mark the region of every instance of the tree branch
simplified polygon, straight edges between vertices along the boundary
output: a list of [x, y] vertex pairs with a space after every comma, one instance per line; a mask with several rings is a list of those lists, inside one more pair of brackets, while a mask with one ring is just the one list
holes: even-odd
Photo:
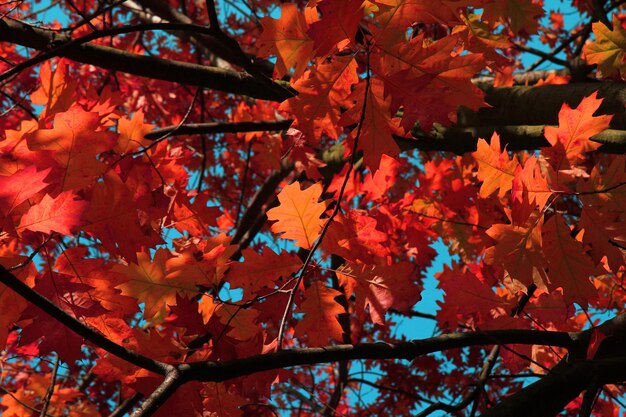
[[[447, 127], [437, 126], [428, 134], [417, 131], [413, 132], [413, 139], [396, 136], [394, 138], [402, 150], [417, 149], [428, 151], [447, 151], [459, 154], [476, 151], [478, 138], [489, 139], [495, 131], [500, 135], [502, 146], [507, 145], [507, 150], [530, 150], [550, 146], [544, 135], [544, 125], [487, 125], [472, 127]], [[603, 144], [597, 152], [623, 154], [626, 150], [626, 130], [607, 129], [603, 132], [590, 139]]]
[[176, 391], [184, 382], [180, 373], [175, 368], [166, 373], [165, 379], [145, 401], [132, 413], [130, 417], [149, 417], [153, 415]]
[[289, 128], [294, 121], [290, 119], [285, 120], [269, 121], [233, 122], [190, 123], [179, 126], [169, 126], [162, 128], [156, 129], [146, 134], [144, 138], [150, 140], [157, 139], [166, 135], [171, 136], [200, 134], [223, 133], [258, 132], [259, 131], [276, 131], [285, 130]]
[[29, 302], [59, 322], [78, 335], [97, 346], [114, 355], [134, 365], [161, 375], [165, 375], [167, 371], [171, 366], [154, 360], [127, 349], [122, 346], [117, 344], [98, 332], [87, 326], [60, 308], [43, 296], [25, 284], [7, 270], [0, 264], [0, 282], [15, 292]]
[[347, 360], [364, 359], [402, 359], [411, 360], [419, 356], [443, 350], [480, 345], [507, 344], [535, 344], [572, 348], [576, 342], [576, 333], [527, 330], [495, 330], [446, 334], [431, 338], [395, 344], [379, 342], [375, 343], [349, 344], [312, 348], [285, 350], [222, 362], [197, 362], [178, 365], [179, 370], [190, 380], [218, 382], [263, 371], [301, 365], [310, 365]]
[[144, 77], [204, 87], [235, 94], [240, 94], [256, 98], [277, 101], [282, 101], [297, 94], [288, 84], [281, 81], [260, 80], [246, 73], [241, 73], [223, 69], [135, 54], [113, 48], [89, 43], [72, 45], [68, 47], [62, 47], [67, 43], [72, 42], [72, 38], [66, 35], [61, 35], [57, 32], [34, 27], [15, 21], [4, 19], [0, 21], [0, 41], [10, 42], [42, 51], [49, 51], [51, 46], [62, 44], [52, 56], [62, 56], [80, 62], [115, 71], [119, 71]]

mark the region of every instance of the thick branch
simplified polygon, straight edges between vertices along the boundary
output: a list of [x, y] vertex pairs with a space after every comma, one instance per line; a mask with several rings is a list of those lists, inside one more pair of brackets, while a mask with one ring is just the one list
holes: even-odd
[[[256, 59], [250, 56], [246, 56], [241, 50], [237, 43], [236, 47], [233, 40], [224, 37], [208, 36], [201, 34], [192, 36], [200, 44], [217, 56], [231, 63], [239, 66], [255, 73], [260, 72], [269, 77], [272, 75], [273, 67], [269, 62]], [[157, 16], [170, 22], [183, 23], [193, 23], [192, 19], [170, 6], [165, 2], [158, 0], [137, 0], [137, 3], [148, 9]], [[188, 34], [180, 33], [183, 37]]]
[[158, 139], [167, 136], [189, 135], [198, 134], [227, 133], [253, 132], [262, 131], [274, 131], [285, 130], [289, 128], [294, 121], [290, 119], [285, 120], [273, 121], [228, 122], [196, 123], [189, 124], [185, 124], [178, 126], [169, 126], [154, 130], [145, 135], [144, 138], [150, 140]]
[[22, 282], [0, 264], [0, 282], [15, 292], [29, 302], [74, 332], [88, 341], [110, 353], [132, 364], [155, 373], [164, 375], [170, 367], [167, 365], [149, 358], [127, 349], [122, 346], [117, 344], [98, 332], [87, 326], [60, 308], [43, 296]]
[[567, 347], [572, 347], [575, 342], [575, 333], [526, 330], [498, 330], [447, 334], [431, 338], [395, 344], [381, 343], [348, 344], [315, 348], [286, 350], [223, 362], [198, 362], [179, 365], [179, 370], [185, 374], [186, 378], [205, 382], [214, 381], [218, 382], [263, 371], [301, 365], [309, 365], [347, 360], [364, 359], [402, 359], [411, 360], [419, 356], [443, 350], [480, 345], [507, 344], [534, 344]]
[[566, 358], [553, 368], [551, 372], [538, 381], [521, 390], [485, 412], [481, 417], [524, 417], [528, 416], [541, 417], [552, 417], [558, 414], [565, 406], [582, 392], [594, 378], [598, 378], [604, 384], [613, 383], [621, 381], [626, 377], [626, 357], [589, 361], [574, 361], [569, 364]]
[[614, 114], [611, 124], [612, 129], [626, 130], [626, 83], [613, 81], [595, 82], [590, 81], [563, 85], [519, 86], [507, 88], [487, 88], [486, 102], [492, 107], [481, 108], [477, 113], [465, 111], [460, 113], [459, 126], [519, 125], [558, 125], [558, 114], [564, 102], [575, 108], [584, 97], [588, 96], [597, 91], [599, 97], [604, 99], [597, 114]]
[[[428, 135], [421, 132], [413, 132], [415, 139], [395, 137], [396, 141], [402, 150], [417, 149], [428, 151], [447, 151], [459, 154], [476, 151], [478, 138], [489, 139], [495, 131], [500, 135], [502, 146], [507, 145], [508, 150], [530, 150], [550, 146], [543, 133], [545, 125], [489, 125], [488, 126], [466, 127], [447, 127], [437, 126]], [[607, 129], [603, 132], [592, 137], [591, 140], [602, 143], [599, 152], [621, 154], [626, 152], [626, 130]]]
[[[101, 68], [128, 73], [144, 77], [210, 88], [235, 94], [240, 94], [256, 98], [278, 101], [282, 101], [295, 95], [295, 91], [286, 83], [275, 81], [260, 80], [248, 74], [223, 69], [135, 54], [117, 49], [95, 44], [87, 43], [63, 49], [57, 54], [79, 62], [94, 65]], [[70, 37], [51, 31], [34, 27], [15, 21], [4, 19], [0, 23], [0, 41], [10, 42], [42, 51], [48, 51], [51, 47], [71, 41]]]

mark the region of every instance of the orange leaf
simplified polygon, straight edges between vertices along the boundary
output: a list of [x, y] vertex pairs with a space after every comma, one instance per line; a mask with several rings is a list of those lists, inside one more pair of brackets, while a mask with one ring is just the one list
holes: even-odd
[[293, 84], [294, 88], [299, 91], [299, 95], [286, 101], [280, 108], [290, 112], [297, 117], [299, 129], [303, 131], [307, 136], [308, 141], [318, 143], [323, 132], [336, 139], [340, 134], [336, 126], [341, 116], [340, 106], [349, 106], [348, 98], [352, 91], [352, 85], [359, 81], [357, 73], [357, 63], [353, 57], [346, 56], [344, 57], [334, 57], [327, 61], [320, 62], [309, 72]]
[[67, 75], [67, 65], [65, 59], [60, 59], [57, 64], [55, 69], [52, 70], [51, 62], [47, 61], [42, 64], [40, 71], [40, 77], [41, 83], [39, 88], [31, 93], [30, 97], [33, 103], [39, 105], [43, 105], [46, 107], [41, 111], [40, 120], [47, 116], [68, 110], [76, 100], [76, 96], [75, 92], [78, 82], [78, 80]]
[[119, 265], [114, 267], [115, 271], [122, 274], [126, 278], [125, 282], [116, 286], [122, 291], [122, 295], [130, 296], [145, 304], [144, 317], [148, 319], [154, 318], [159, 313], [164, 314], [167, 305], [176, 305], [176, 294], [189, 298], [196, 296], [198, 292], [195, 280], [186, 278], [182, 273], [173, 278], [170, 277], [166, 265], [167, 261], [171, 257], [167, 249], [158, 249], [151, 261], [149, 253], [137, 253], [137, 262], [126, 265]]
[[113, 132], [100, 131], [100, 116], [96, 113], [84, 111], [81, 107], [76, 105], [65, 112], [56, 114], [54, 120], [54, 129], [40, 129], [26, 135], [28, 146], [31, 150], [42, 151], [54, 151], [53, 156], [62, 172], [58, 181], [61, 189], [65, 190], [82, 187], [90, 183], [95, 177], [100, 175], [106, 170], [107, 166], [96, 158], [98, 154], [112, 148], [115, 142], [116, 136]]
[[133, 114], [131, 120], [124, 116], [119, 119], [118, 124], [119, 137], [115, 146], [114, 149], [117, 153], [122, 154], [135, 151], [141, 147], [144, 147], [152, 143], [144, 138], [144, 136], [153, 129], [154, 125], [144, 123], [144, 114], [141, 109]]
[[495, 224], [485, 232], [496, 241], [495, 245], [487, 249], [485, 253], [485, 263], [492, 265], [502, 265], [511, 278], [518, 281], [527, 286], [534, 282], [541, 288], [545, 288], [546, 277], [544, 272], [546, 265], [542, 251], [542, 237], [541, 233], [542, 219], [529, 227], [525, 227], [503, 224]]
[[597, 64], [600, 72], [603, 77], [608, 77], [616, 73], [623, 77], [626, 70], [625, 54], [626, 48], [626, 31], [622, 26], [621, 20], [617, 14], [613, 14], [612, 25], [614, 30], [610, 30], [604, 23], [596, 22], [591, 25], [595, 36], [595, 40], [584, 45], [583, 51], [585, 58], [589, 64]]
[[278, 196], [280, 203], [278, 207], [273, 208], [267, 212], [268, 219], [278, 221], [270, 227], [273, 233], [282, 233], [281, 238], [296, 240], [295, 245], [305, 249], [311, 249], [321, 230], [325, 220], [320, 219], [326, 208], [325, 202], [319, 203], [318, 201], [322, 193], [322, 185], [319, 183], [314, 184], [307, 189], [301, 190], [299, 181], [296, 181], [289, 185], [285, 186]]
[[308, 26], [304, 16], [297, 9], [296, 4], [283, 4], [281, 10], [281, 16], [278, 20], [267, 17], [262, 17], [261, 22], [263, 30], [257, 41], [260, 56], [276, 55], [277, 59], [275, 70], [275, 77], [282, 78], [291, 68], [295, 67], [293, 77], [297, 78], [303, 73], [313, 53], [314, 43], [307, 33]]
[[472, 153], [473, 157], [478, 161], [478, 177], [483, 183], [481, 186], [479, 196], [486, 198], [499, 189], [498, 196], [503, 197], [507, 191], [511, 190], [513, 180], [515, 176], [515, 171], [518, 165], [517, 158], [510, 159], [506, 150], [501, 151], [499, 135], [494, 132], [489, 146], [484, 139], [479, 139], [476, 152]]
[[590, 152], [598, 148], [602, 144], [590, 140], [591, 137], [607, 129], [613, 116], [611, 115], [593, 116], [600, 106], [604, 99], [597, 99], [597, 91], [591, 95], [582, 99], [577, 108], [572, 109], [565, 103], [559, 112], [559, 127], [547, 126], [545, 130], [545, 136], [553, 148], [544, 149], [543, 153], [550, 158], [551, 165], [556, 171], [568, 169], [585, 160], [584, 152]]

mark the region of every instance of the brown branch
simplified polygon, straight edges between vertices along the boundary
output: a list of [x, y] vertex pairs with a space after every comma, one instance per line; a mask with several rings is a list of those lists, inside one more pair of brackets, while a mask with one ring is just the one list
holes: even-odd
[[[78, 42], [64, 46], [73, 41], [71, 37], [52, 31], [38, 28], [4, 18], [0, 23], [0, 41], [9, 42], [46, 52], [42, 55], [48, 59], [53, 56], [62, 56], [83, 63], [94, 65], [98, 67], [155, 79], [205, 87], [230, 93], [246, 95], [251, 97], [276, 101], [282, 101], [295, 95], [295, 91], [286, 83], [279, 81], [270, 82], [252, 77], [248, 74], [223, 69], [135, 54], [117, 49], [90, 43], [82, 44]], [[152, 24], [167, 27], [174, 24]], [[54, 53], [49, 49], [53, 47]]]
[[111, 413], [108, 417], [124, 417], [141, 398], [143, 396], [139, 393], [136, 393], [131, 396], [127, 398], [118, 405]]
[[175, 368], [166, 373], [166, 376], [164, 380], [136, 410], [132, 413], [130, 417], [151, 417], [176, 391], [184, 382], [180, 374]]
[[564, 359], [552, 369], [552, 372], [541, 379], [507, 398], [484, 413], [481, 417], [523, 417], [527, 416], [540, 417], [552, 417], [558, 414], [567, 404], [578, 396], [589, 384], [595, 377], [604, 384], [618, 382], [625, 379], [626, 371], [626, 357], [616, 357], [616, 358], [593, 360], [594, 361]]
[[285, 130], [289, 128], [294, 121], [289, 119], [288, 120], [266, 121], [234, 122], [191, 123], [182, 125], [176, 129], [176, 126], [169, 126], [162, 128], [156, 129], [146, 134], [144, 138], [149, 140], [153, 140], [166, 135], [170, 136], [217, 133], [237, 133], [246, 132], [269, 131], [276, 131]]
[[[241, 49], [238, 43], [233, 40], [221, 32], [214, 32], [212, 37], [201, 34], [189, 38], [188, 33], [182, 32], [175, 33], [180, 37], [188, 39], [193, 42], [202, 46], [216, 56], [228, 62], [239, 66], [243, 68], [251, 74], [267, 77], [271, 77], [273, 70], [273, 66], [269, 61], [261, 60], [253, 56], [247, 55]], [[144, 8], [148, 9], [155, 15], [164, 20], [172, 22], [189, 24], [194, 22], [191, 18], [173, 8], [166, 2], [159, 0], [137, 0]]]
[[178, 365], [178, 369], [185, 375], [186, 380], [196, 380], [204, 382], [218, 382], [242, 376], [264, 371], [302, 365], [310, 365], [348, 360], [365, 359], [403, 359], [410, 360], [423, 355], [443, 350], [481, 345], [507, 344], [546, 345], [572, 348], [577, 341], [577, 333], [510, 329], [512, 330], [479, 331], [447, 334], [431, 338], [394, 344], [380, 342], [376, 343], [348, 344], [323, 347], [285, 350], [222, 362], [197, 362]]
[[154, 360], [132, 351], [112, 341], [102, 334], [87, 326], [40, 294], [25, 284], [7, 270], [0, 264], [0, 282], [15, 292], [27, 301], [41, 310], [78, 335], [97, 346], [114, 355], [134, 365], [161, 375], [165, 375], [167, 371], [171, 366]]
[[[394, 138], [402, 150], [417, 149], [427, 151], [447, 151], [459, 154], [476, 151], [478, 138], [489, 139], [495, 131], [500, 135], [502, 145], [513, 151], [522, 150], [531, 150], [550, 146], [543, 133], [545, 125], [485, 125], [473, 127], [447, 127], [437, 126], [428, 134], [417, 131], [413, 132], [413, 139], [396, 136]], [[626, 151], [626, 130], [607, 129], [601, 133], [590, 139], [603, 144], [597, 152], [622, 154]]]

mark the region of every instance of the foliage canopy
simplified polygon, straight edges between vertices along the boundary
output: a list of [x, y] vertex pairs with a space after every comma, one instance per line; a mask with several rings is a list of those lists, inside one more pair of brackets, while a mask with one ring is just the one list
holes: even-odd
[[[563, 14], [536, 0], [401, 0], [219, 1], [97, 0], [47, 2], [14, 0], [0, 5], [0, 100], [4, 110], [0, 122], [0, 405], [3, 416], [132, 416], [427, 415], [439, 411], [470, 416], [551, 416], [565, 409], [567, 414], [619, 416], [626, 379], [626, 288], [626, 92], [626, 16], [619, 1], [572, 1], [580, 23], [566, 28]], [[435, 313], [420, 311], [426, 270], [436, 262], [442, 242], [454, 258], [433, 276], [444, 295]], [[409, 317], [436, 325], [433, 337], [408, 342], [402, 335]], [[541, 57], [534, 66], [522, 67], [521, 52]], [[561, 66], [562, 70], [536, 71], [545, 60]], [[529, 47], [530, 36], [538, 36], [546, 50]]]

